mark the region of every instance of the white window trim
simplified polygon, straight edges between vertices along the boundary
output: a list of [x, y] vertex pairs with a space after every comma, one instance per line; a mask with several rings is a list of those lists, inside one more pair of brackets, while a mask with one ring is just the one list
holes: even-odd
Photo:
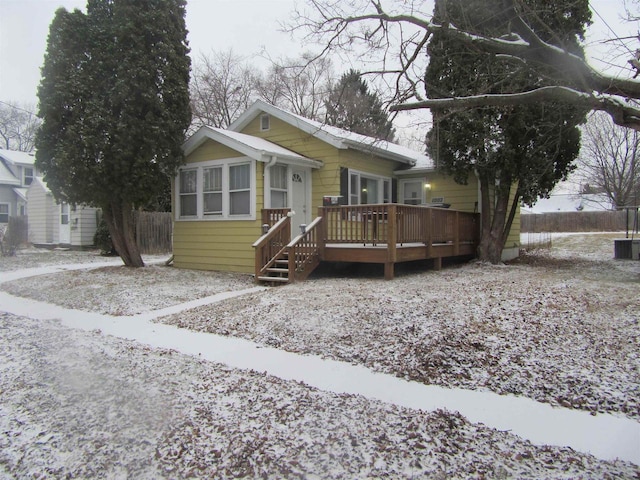
[[[213, 160], [188, 164], [180, 167], [174, 181], [176, 210], [175, 211], [175, 221], [244, 221], [256, 219], [256, 161], [248, 157], [235, 158], [220, 160]], [[250, 181], [249, 185], [250, 195], [250, 210], [249, 214], [242, 214], [230, 215], [229, 166], [248, 164], [250, 165]], [[222, 215], [204, 215], [204, 193], [203, 191], [204, 183], [203, 168], [222, 166]], [[194, 169], [197, 171], [196, 179], [196, 197], [197, 201], [196, 216], [180, 216], [180, 172], [184, 170], [191, 170]]]
[[398, 191], [399, 196], [398, 199], [399, 203], [404, 204], [405, 199], [405, 188], [408, 183], [415, 183], [420, 182], [421, 186], [420, 191], [421, 197], [419, 198], [420, 202], [418, 205], [427, 203], [426, 196], [426, 191], [425, 184], [427, 183], [425, 178], [411, 178], [409, 179], [403, 179], [399, 180], [399, 186]]
[[[358, 202], [360, 202], [361, 190], [360, 192], [361, 184], [361, 177], [365, 177], [369, 180], [373, 180], [378, 182], [378, 198], [376, 202], [369, 202], [373, 204], [380, 204], [384, 203], [384, 182], [388, 182], [389, 194], [389, 202], [391, 202], [392, 191], [391, 193], [392, 185], [392, 181], [391, 177], [386, 177], [356, 170], [350, 169], [348, 171], [348, 204], [353, 205], [351, 202], [351, 198], [357, 194]], [[351, 185], [351, 179], [352, 175], [357, 175], [357, 193], [352, 192]]]

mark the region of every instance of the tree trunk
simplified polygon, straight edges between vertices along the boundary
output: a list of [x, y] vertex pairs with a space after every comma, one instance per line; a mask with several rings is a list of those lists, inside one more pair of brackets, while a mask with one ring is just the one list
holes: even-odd
[[491, 197], [489, 193], [489, 183], [487, 179], [481, 178], [482, 225], [479, 245], [477, 254], [479, 260], [497, 264], [502, 261], [502, 253], [507, 236], [504, 232], [510, 230], [513, 218], [511, 214], [507, 220], [507, 209], [509, 201], [510, 188], [496, 187], [494, 194], [495, 198], [495, 206], [492, 206]]
[[133, 221], [133, 209], [131, 204], [124, 202], [122, 204], [114, 202], [103, 208], [104, 219], [109, 229], [112, 242], [114, 248], [123, 261], [126, 266], [133, 267], [143, 267], [144, 263], [136, 243], [134, 222]]

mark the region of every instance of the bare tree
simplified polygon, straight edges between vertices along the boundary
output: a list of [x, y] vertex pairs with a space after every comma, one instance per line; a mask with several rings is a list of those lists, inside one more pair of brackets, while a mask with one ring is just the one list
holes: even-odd
[[600, 112], [594, 112], [584, 128], [584, 138], [579, 163], [578, 178], [584, 185], [588, 185], [591, 192], [605, 194], [609, 201], [616, 207], [635, 206], [640, 203], [640, 135], [637, 131], [614, 125], [608, 117]]
[[332, 61], [327, 57], [321, 57], [314, 61], [315, 55], [306, 52], [299, 58], [285, 58], [274, 61], [260, 80], [257, 87], [260, 98], [272, 104], [291, 111], [306, 118], [322, 120], [324, 111], [324, 105], [329, 93], [333, 79]]
[[212, 52], [208, 55], [201, 55], [196, 63], [190, 87], [191, 93], [191, 106], [193, 114], [191, 129], [194, 130], [203, 125], [225, 128], [237, 118], [257, 97], [257, 89], [259, 74], [244, 57], [236, 55], [231, 49], [223, 52]]
[[21, 104], [13, 102], [0, 102], [0, 138], [2, 141], [2, 148], [9, 150], [14, 150], [26, 152], [32, 152], [34, 149], [35, 134], [41, 122], [34, 112], [35, 106], [30, 104]]
[[[536, 16], [522, 0], [503, 0], [503, 13], [511, 18], [511, 33], [499, 38], [473, 34], [450, 22], [433, 23], [429, 3], [421, 0], [392, 0], [383, 7], [381, 0], [307, 0], [308, 10], [297, 10], [294, 30], [301, 29], [308, 31], [308, 38], [325, 45], [323, 54], [333, 51], [359, 52], [360, 58], [375, 66], [368, 73], [381, 75], [394, 89], [391, 110], [401, 111], [428, 108], [466, 109], [484, 106], [506, 106], [555, 101], [607, 112], [616, 124], [640, 130], [640, 108], [626, 102], [628, 98], [640, 99], [640, 81], [630, 78], [610, 77], [595, 70], [581, 57], [543, 40], [525, 20]], [[541, 67], [541, 73], [554, 71], [553, 86], [540, 86], [532, 83], [525, 92], [478, 95], [452, 98], [424, 99], [424, 77], [425, 45], [436, 30], [442, 32], [480, 50], [494, 55], [505, 62]], [[630, 72], [634, 73], [635, 65], [630, 64]]]

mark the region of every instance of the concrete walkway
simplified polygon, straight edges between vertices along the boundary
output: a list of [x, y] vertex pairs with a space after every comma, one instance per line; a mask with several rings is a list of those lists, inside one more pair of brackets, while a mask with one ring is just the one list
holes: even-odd
[[[567, 446], [605, 460], [622, 459], [640, 465], [640, 423], [628, 418], [605, 414], [593, 415], [587, 412], [550, 406], [524, 397], [506, 396], [488, 392], [440, 387], [407, 381], [391, 375], [376, 373], [364, 367], [308, 355], [300, 355], [262, 346], [246, 340], [181, 329], [168, 325], [152, 323], [152, 319], [260, 290], [265, 287], [256, 287], [245, 290], [220, 294], [160, 310], [133, 316], [118, 317], [67, 309], [42, 302], [15, 297], [0, 291], [0, 310], [34, 319], [60, 319], [64, 325], [85, 330], [101, 329], [102, 333], [136, 341], [153, 347], [170, 348], [182, 353], [240, 368], [261, 371], [284, 379], [299, 381], [326, 391], [355, 394], [405, 407], [424, 410], [445, 409], [459, 412], [470, 420], [500, 430], [509, 431], [536, 444]], [[4, 273], [0, 273], [0, 283], [19, 278], [74, 269], [100, 267], [96, 264], [48, 267]]]

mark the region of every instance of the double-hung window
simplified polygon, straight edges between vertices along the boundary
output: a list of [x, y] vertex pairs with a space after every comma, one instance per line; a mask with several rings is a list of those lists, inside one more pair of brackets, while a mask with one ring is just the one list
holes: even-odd
[[191, 164], [180, 170], [176, 183], [178, 204], [177, 209], [179, 219], [246, 219], [254, 215], [255, 193], [255, 168], [253, 162], [235, 159], [220, 161], [210, 161], [197, 164]]
[[197, 169], [180, 170], [179, 200], [180, 198], [180, 217], [193, 217], [197, 215]]
[[247, 163], [243, 164], [229, 166], [229, 194], [230, 204], [229, 215], [249, 215], [251, 208], [251, 193], [250, 184], [251, 186], [250, 164]]
[[223, 215], [223, 201], [222, 174], [223, 168], [221, 167], [211, 167], [203, 168], [203, 215]]
[[8, 223], [9, 221], [9, 204], [0, 204], [0, 223]]
[[391, 178], [378, 176], [351, 170], [349, 172], [349, 204], [353, 205], [364, 204], [368, 204], [389, 203], [391, 199]]
[[425, 202], [424, 193], [424, 184], [422, 179], [415, 179], [413, 180], [405, 180], [401, 181], [402, 199], [402, 204], [413, 205], [419, 205]]
[[31, 167], [24, 167], [23, 172], [23, 185], [27, 186], [31, 184], [33, 181], [34, 173], [34, 169]]

